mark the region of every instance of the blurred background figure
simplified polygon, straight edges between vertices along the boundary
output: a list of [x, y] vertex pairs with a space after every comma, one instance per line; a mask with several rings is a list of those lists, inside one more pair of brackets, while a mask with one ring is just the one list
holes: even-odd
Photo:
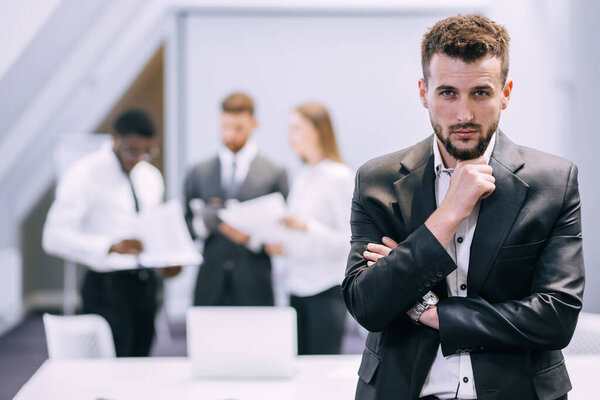
[[195, 166], [189, 173], [185, 182], [184, 191], [187, 223], [193, 237], [204, 240], [204, 261], [198, 273], [194, 296], [194, 305], [216, 305], [269, 306], [275, 304], [271, 275], [271, 261], [260, 242], [219, 219], [218, 210], [224, 207], [227, 201], [243, 201], [279, 191], [285, 197], [288, 192], [287, 174], [284, 168], [276, 165], [259, 155], [257, 145], [251, 136], [258, 124], [254, 116], [254, 102], [251, 97], [243, 93], [232, 93], [222, 103], [221, 126], [222, 147], [216, 156]]
[[[43, 233], [43, 247], [48, 253], [86, 265], [89, 269], [85, 275], [81, 292], [84, 313], [94, 313], [103, 316], [109, 323], [113, 334], [117, 356], [148, 356], [154, 335], [154, 320], [159, 303], [158, 298], [161, 280], [154, 269], [115, 270], [111, 267], [119, 257], [114, 255], [136, 255], [143, 251], [143, 243], [132, 235], [133, 225], [137, 213], [142, 209], [160, 204], [163, 200], [164, 192], [163, 178], [158, 170], [148, 162], [157, 152], [154, 127], [150, 119], [143, 111], [131, 109], [118, 116], [110, 133], [112, 140], [104, 144], [100, 149], [78, 161], [68, 170], [60, 181], [56, 191], [56, 198], [48, 214]], [[178, 272], [176, 268], [169, 270], [168, 275]]]
[[290, 305], [296, 309], [298, 317], [298, 342], [299, 354], [340, 354], [346, 314], [340, 291], [340, 286], [350, 245], [350, 208], [354, 184], [354, 174], [351, 168], [342, 163], [330, 116], [326, 108], [317, 102], [296, 107], [289, 118], [289, 140], [294, 151], [305, 163], [294, 180], [288, 200], [290, 214], [281, 221], [292, 234], [280, 243], [267, 244], [266, 248], [270, 254], [283, 256], [286, 267], [286, 287], [290, 294]]

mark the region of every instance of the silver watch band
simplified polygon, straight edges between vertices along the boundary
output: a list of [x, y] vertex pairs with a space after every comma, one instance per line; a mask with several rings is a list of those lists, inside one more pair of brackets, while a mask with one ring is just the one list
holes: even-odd
[[411, 310], [410, 315], [409, 315], [412, 321], [418, 324], [419, 324], [419, 321], [420, 317], [424, 311], [430, 307], [430, 306], [421, 302], [418, 302]]
[[439, 300], [438, 296], [434, 292], [430, 291], [423, 296], [423, 297], [419, 299], [415, 305], [410, 311], [409, 315], [412, 321], [416, 323], [420, 325], [419, 320], [424, 311], [433, 306], [437, 304]]

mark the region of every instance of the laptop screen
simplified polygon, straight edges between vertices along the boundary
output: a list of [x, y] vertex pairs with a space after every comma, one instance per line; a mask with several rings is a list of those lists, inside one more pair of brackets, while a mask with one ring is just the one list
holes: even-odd
[[187, 313], [187, 340], [188, 356], [192, 362], [194, 376], [224, 378], [231, 377], [254, 377], [258, 378], [281, 377], [290, 377], [294, 373], [297, 348], [296, 311], [290, 307], [191, 307]]

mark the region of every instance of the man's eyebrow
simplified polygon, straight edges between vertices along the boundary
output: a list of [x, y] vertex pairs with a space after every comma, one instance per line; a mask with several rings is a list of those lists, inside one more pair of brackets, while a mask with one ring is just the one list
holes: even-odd
[[456, 90], [456, 88], [452, 86], [446, 85], [440, 85], [434, 90], [438, 91], [451, 90]]
[[[436, 91], [452, 90], [456, 90], [456, 88], [452, 86], [448, 85], [441, 85], [437, 87], [436, 86]], [[473, 87], [472, 90], [493, 90], [493, 87], [490, 85], [480, 85]]]

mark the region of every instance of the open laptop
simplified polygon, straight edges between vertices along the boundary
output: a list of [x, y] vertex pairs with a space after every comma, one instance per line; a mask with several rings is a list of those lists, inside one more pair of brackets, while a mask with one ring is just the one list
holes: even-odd
[[187, 325], [187, 346], [188, 356], [192, 362], [193, 374], [198, 377], [221, 378], [258, 378], [291, 377], [294, 373], [297, 348], [296, 311], [290, 307], [224, 307], [193, 307], [188, 309], [186, 321]]

